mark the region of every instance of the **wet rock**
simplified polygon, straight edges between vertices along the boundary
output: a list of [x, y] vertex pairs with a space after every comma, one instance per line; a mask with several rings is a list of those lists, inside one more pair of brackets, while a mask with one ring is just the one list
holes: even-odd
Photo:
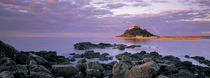
[[112, 47], [113, 45], [109, 43], [99, 43], [97, 46], [100, 48]]
[[175, 65], [181, 62], [179, 58], [178, 57], [170, 56], [165, 56], [163, 59], [164, 63], [169, 64], [175, 64]]
[[98, 46], [95, 44], [93, 44], [89, 42], [82, 42], [74, 44], [74, 49], [79, 50], [86, 50], [87, 49], [96, 48]]
[[125, 50], [126, 46], [127, 45], [122, 44], [118, 44], [117, 47], [117, 49], [121, 50]]
[[[130, 62], [126, 60], [122, 61], [121, 59], [119, 63], [115, 63], [115, 64], [112, 69], [112, 72], [113, 78], [123, 78], [126, 72], [130, 71], [129, 70], [132, 66]], [[128, 57], [124, 55], [123, 55], [122, 59]]]
[[12, 60], [13, 59], [6, 57], [2, 57], [4, 58], [0, 58], [0, 67], [10, 66], [15, 65], [16, 65], [16, 62]]
[[146, 62], [148, 63], [144, 63], [144, 64], [132, 67], [130, 71], [125, 74], [124, 78], [152, 78], [156, 76], [157, 75], [160, 68], [159, 67], [155, 62]]
[[86, 59], [83, 58], [83, 59], [78, 60], [77, 63], [83, 63], [87, 62]]
[[131, 46], [127, 46], [126, 48], [130, 48], [141, 47], [141, 45], [129, 45]]
[[112, 74], [112, 70], [106, 70], [104, 71], [103, 72], [103, 76], [106, 77], [110, 77]]
[[84, 58], [90, 59], [95, 58], [99, 58], [100, 57], [100, 53], [98, 52], [95, 53], [94, 51], [87, 51], [83, 54], [82, 54]]
[[33, 64], [42, 65], [48, 68], [51, 68], [51, 66], [47, 60], [42, 57], [39, 56], [31, 53], [29, 54], [30, 60], [30, 64]]
[[0, 78], [14, 78], [16, 76], [12, 75], [14, 74], [8, 71], [4, 71], [0, 73]]
[[13, 47], [1, 41], [0, 42], [0, 53], [1, 51], [0, 55], [3, 56], [5, 56], [10, 58], [14, 60], [14, 57], [15, 55], [18, 51]]
[[59, 77], [70, 78], [84, 78], [82, 77], [83, 75], [77, 67], [73, 65], [53, 65], [52, 69], [54, 74], [58, 77], [61, 76]]
[[159, 75], [154, 78], [169, 78], [163, 75]]
[[65, 56], [57, 56], [57, 64], [70, 64], [69, 60], [70, 61], [69, 59], [64, 57]]
[[16, 53], [14, 59], [15, 57], [14, 61], [18, 64], [27, 64], [29, 61], [29, 56], [25, 54], [21, 53]]
[[31, 65], [29, 66], [30, 68], [30, 78], [54, 78], [54, 76], [48, 69], [41, 65]]
[[107, 61], [108, 60], [112, 60], [114, 58], [110, 56], [110, 58], [108, 53], [104, 53], [100, 55], [99, 60], [103, 61], [106, 60]]
[[210, 61], [201, 56], [193, 56], [195, 57], [190, 57], [193, 59], [199, 62], [200, 63], [202, 63], [206, 65], [210, 66]]
[[68, 55], [75, 55], [77, 53], [71, 53]]
[[188, 70], [182, 70], [184, 69], [178, 71], [180, 72], [176, 74], [169, 77], [170, 78], [198, 78]]
[[131, 54], [132, 53], [125, 52], [124, 53], [116, 55], [115, 57], [119, 60], [121, 60], [121, 59], [123, 55], [130, 56]]
[[71, 61], [75, 61], [77, 60], [73, 57], [69, 60]]
[[96, 62], [87, 62], [85, 63], [86, 73], [87, 77], [102, 77], [102, 71], [104, 71], [104, 67], [99, 63], [95, 61]]

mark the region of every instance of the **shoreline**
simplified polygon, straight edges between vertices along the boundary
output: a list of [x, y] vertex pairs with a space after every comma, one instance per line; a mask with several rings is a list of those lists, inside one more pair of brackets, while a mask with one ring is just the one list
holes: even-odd
[[[95, 52], [94, 50], [90, 51], [85, 51], [92, 48], [97, 48], [104, 49], [109, 47], [121, 50], [123, 50], [126, 48], [130, 48], [141, 47], [141, 45], [130, 45], [130, 46], [123, 44], [118, 44], [102, 43], [96, 44], [88, 42], [82, 42], [74, 44], [74, 49], [84, 51], [82, 54], [78, 53], [70, 53], [71, 57], [58, 56], [56, 51], [41, 51], [37, 52], [33, 51], [18, 51], [13, 47], [1, 41], [0, 42], [0, 78], [12, 78], [16, 77], [25, 78], [38, 78], [36, 77], [45, 78], [70, 78], [68, 77], [75, 78], [94, 78], [92, 77], [101, 78], [130, 78], [134, 77], [141, 78], [148, 78], [146, 77], [153, 78], [177, 78], [178, 75], [181, 78], [185, 77], [186, 78], [206, 78], [210, 77], [210, 61], [202, 56], [193, 56], [193, 57], [186, 55], [185, 58], [193, 59], [203, 64], [208, 65], [207, 67], [196, 65], [189, 61], [181, 61], [180, 58], [172, 55], [163, 56], [157, 52], [152, 52], [140, 51], [136, 53], [131, 53], [125, 52], [114, 56], [110, 56], [111, 53], [105, 53]], [[117, 61], [112, 61], [106, 64], [104, 63], [100, 63], [100, 61], [112, 60], [115, 57]], [[100, 60], [90, 61], [87, 59], [94, 59], [96, 58]], [[74, 59], [80, 58], [78, 61]]]
[[117, 37], [113, 37], [111, 38], [118, 39], [166, 39], [179, 40], [192, 40], [205, 39], [209, 39], [210, 37], [210, 36], [159, 36], [145, 37], [137, 37], [139, 36], [135, 37], [123, 37], [115, 36]]

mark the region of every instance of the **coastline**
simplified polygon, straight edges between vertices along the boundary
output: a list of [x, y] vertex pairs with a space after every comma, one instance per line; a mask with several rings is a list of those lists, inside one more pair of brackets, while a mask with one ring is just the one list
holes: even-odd
[[117, 37], [113, 37], [111, 38], [120, 39], [169, 39], [182, 40], [188, 39], [189, 40], [195, 40], [202, 39], [206, 39], [210, 36], [158, 36], [144, 37], [137, 37], [139, 36], [135, 37], [123, 37], [115, 36]]

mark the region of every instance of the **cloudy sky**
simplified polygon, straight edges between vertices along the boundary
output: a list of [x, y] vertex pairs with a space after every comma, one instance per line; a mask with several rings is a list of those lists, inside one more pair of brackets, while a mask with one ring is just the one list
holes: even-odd
[[144, 28], [157, 35], [168, 36], [179, 36], [202, 35], [210, 35], [210, 0], [0, 0], [0, 37], [110, 37], [121, 34], [130, 26], [135, 24], [139, 25]]

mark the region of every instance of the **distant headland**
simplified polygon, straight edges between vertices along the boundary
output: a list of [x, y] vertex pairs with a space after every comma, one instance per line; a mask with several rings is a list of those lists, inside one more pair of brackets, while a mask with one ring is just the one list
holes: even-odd
[[203, 39], [210, 38], [210, 36], [161, 36], [155, 35], [151, 33], [145, 29], [142, 29], [139, 25], [138, 27], [135, 23], [134, 25], [129, 27], [130, 28], [126, 30], [123, 34], [113, 37], [113, 38], [124, 39], [192, 39], [194, 40], [199, 39]]

